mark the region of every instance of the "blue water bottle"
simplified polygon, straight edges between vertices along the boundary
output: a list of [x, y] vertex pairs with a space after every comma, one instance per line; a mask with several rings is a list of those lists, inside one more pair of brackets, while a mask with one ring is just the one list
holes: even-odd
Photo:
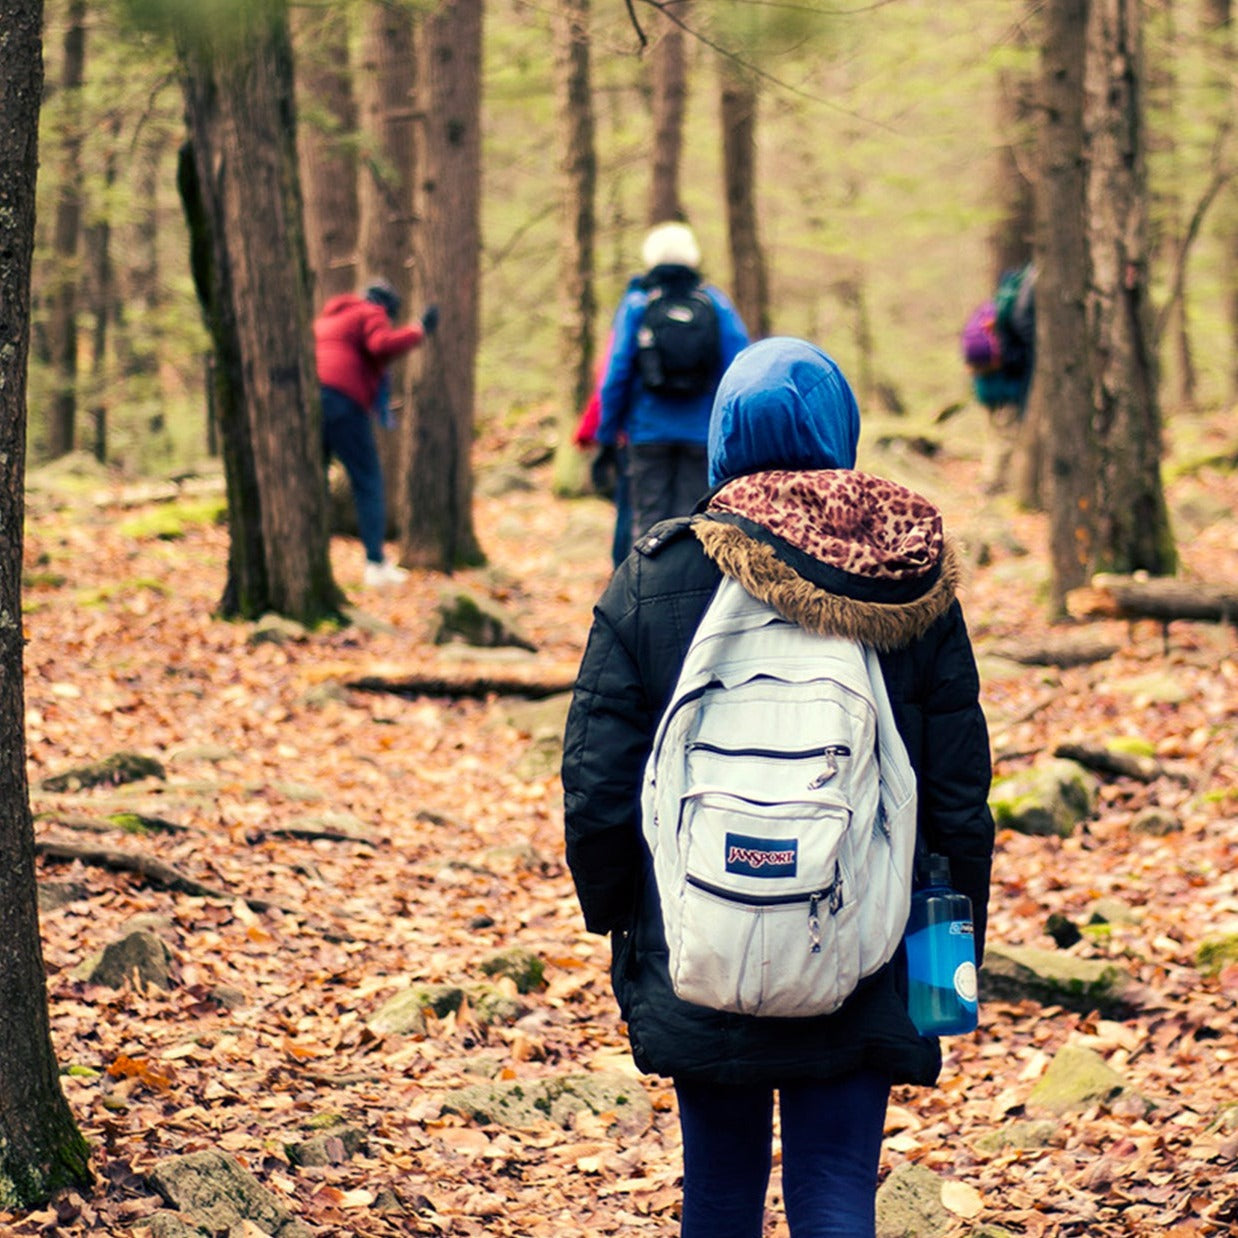
[[920, 1035], [931, 1036], [966, 1033], [976, 1028], [978, 1016], [978, 994], [972, 910], [969, 898], [951, 888], [949, 862], [945, 856], [933, 855], [928, 858], [928, 883], [913, 893], [905, 939], [909, 986], [909, 1013]]

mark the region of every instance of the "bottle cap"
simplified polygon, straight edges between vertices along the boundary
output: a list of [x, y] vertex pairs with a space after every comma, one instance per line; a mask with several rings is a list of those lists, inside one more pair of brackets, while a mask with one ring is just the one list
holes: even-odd
[[951, 886], [951, 874], [949, 861], [947, 857], [940, 855], [934, 854], [929, 856], [928, 865], [928, 884], [935, 886]]

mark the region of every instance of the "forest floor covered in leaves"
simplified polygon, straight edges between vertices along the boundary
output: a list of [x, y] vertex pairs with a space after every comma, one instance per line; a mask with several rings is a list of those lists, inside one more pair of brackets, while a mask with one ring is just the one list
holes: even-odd
[[[91, 483], [73, 495], [31, 486], [26, 549], [26, 730], [38, 842], [157, 860], [217, 894], [183, 894], [159, 876], [45, 851], [38, 876], [67, 900], [41, 914], [53, 1036], [68, 1101], [93, 1150], [97, 1189], [29, 1215], [0, 1214], [0, 1233], [125, 1233], [163, 1206], [146, 1181], [157, 1162], [209, 1147], [232, 1155], [299, 1219], [322, 1235], [584, 1235], [677, 1233], [679, 1138], [670, 1081], [636, 1077], [607, 981], [608, 942], [585, 933], [562, 856], [562, 807], [552, 733], [529, 702], [508, 694], [451, 695], [474, 675], [569, 683], [608, 567], [609, 507], [600, 500], [553, 500], [544, 463], [523, 470], [532, 486], [492, 496], [485, 462], [529, 456], [530, 439], [491, 428], [479, 446], [478, 532], [491, 565], [448, 579], [425, 572], [388, 591], [363, 590], [357, 543], [334, 540], [336, 575], [367, 620], [344, 629], [276, 640], [212, 616], [224, 579], [226, 530], [207, 523], [158, 537], [156, 502], [136, 506], [122, 485]], [[896, 476], [939, 502], [974, 566], [963, 599], [979, 655], [998, 774], [1031, 764], [1063, 742], [1099, 743], [1118, 734], [1147, 741], [1176, 775], [1147, 783], [1106, 777], [1094, 817], [1067, 840], [999, 832], [989, 926], [994, 941], [1054, 948], [1045, 924], [1053, 913], [1085, 925], [1098, 898], [1117, 899], [1133, 913], [1105, 934], [1086, 934], [1071, 953], [1119, 962], [1138, 982], [1139, 1007], [1122, 1019], [1025, 1003], [987, 1002], [976, 1034], [948, 1039], [939, 1087], [895, 1090], [881, 1172], [914, 1162], [948, 1178], [952, 1236], [996, 1224], [1018, 1235], [1214, 1235], [1238, 1231], [1238, 1138], [1223, 1118], [1238, 1076], [1238, 967], [1202, 975], [1195, 952], [1238, 920], [1238, 637], [1226, 624], [1100, 621], [1072, 627], [1116, 644], [1111, 658], [1068, 668], [1020, 665], [996, 654], [1045, 641], [1046, 519], [980, 493], [975, 455], [947, 444], [936, 457], [861, 449], [861, 466]], [[653, 1103], [648, 1123], [632, 1131], [608, 1111], [526, 1131], [479, 1123], [444, 1110], [446, 1096], [477, 1077], [520, 1081], [598, 1069], [627, 1072]], [[485, 1024], [466, 1003], [407, 1037], [368, 1026], [380, 1005], [412, 984], [479, 980], [485, 960], [514, 945], [538, 955], [546, 970], [518, 1022]], [[1210, 465], [1175, 473], [1169, 486], [1185, 576], [1218, 583], [1238, 579], [1238, 476]], [[1060, 1116], [1045, 1147], [981, 1150], [980, 1137], [1037, 1114], [1027, 1098], [1057, 1051], [1069, 1043], [1096, 1048], [1131, 1087], [1121, 1099]], [[440, 591], [450, 582], [486, 596], [509, 612], [536, 649], [482, 653], [429, 640]], [[75, 970], [137, 923], [155, 925], [171, 950], [172, 988], [89, 985]], [[120, 751], [155, 757], [165, 774], [129, 784], [55, 791], [44, 780]], [[335, 1144], [325, 1166], [299, 1167], [287, 1150], [337, 1117], [365, 1136], [358, 1149]], [[1190, 452], [1235, 452], [1231, 418], [1191, 424]], [[441, 679], [436, 696], [365, 690], [359, 682]], [[1160, 836], [1129, 828], [1145, 807], [1162, 807], [1181, 828]], [[786, 1235], [775, 1173], [766, 1235]], [[947, 427], [955, 444], [976, 440], [962, 419]]]

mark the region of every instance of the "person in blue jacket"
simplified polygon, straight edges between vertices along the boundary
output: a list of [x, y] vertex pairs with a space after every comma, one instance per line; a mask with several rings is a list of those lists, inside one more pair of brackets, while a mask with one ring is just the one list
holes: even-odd
[[917, 835], [927, 852], [948, 857], [953, 886], [972, 900], [977, 959], [983, 957], [995, 828], [987, 803], [992, 766], [977, 669], [958, 594], [962, 560], [934, 505], [893, 481], [855, 470], [861, 417], [850, 385], [832, 358], [807, 341], [771, 337], [745, 348], [720, 383], [709, 429], [710, 490], [693, 515], [660, 524], [633, 548], [598, 602], [567, 718], [562, 768], [566, 853], [587, 930], [612, 937], [611, 978], [638, 1069], [673, 1079], [683, 1137], [682, 1238], [760, 1238], [771, 1165], [774, 1106], [779, 1111], [785, 1213], [792, 1238], [873, 1238], [879, 1162], [888, 1094], [895, 1084], [932, 1085], [943, 1064], [937, 1038], [919, 1035], [910, 1015], [904, 951], [859, 985], [837, 1012], [816, 1017], [778, 1018], [725, 1012], [684, 1001], [673, 990], [654, 867], [639, 820], [642, 780], [657, 728], [702, 615], [724, 575], [804, 629], [863, 641], [877, 650], [897, 728], [917, 777]]
[[[600, 419], [596, 439], [604, 451], [626, 440], [634, 542], [660, 520], [687, 514], [709, 486], [706, 447], [710, 413], [718, 384], [731, 361], [749, 342], [748, 333], [735, 307], [718, 288], [700, 282], [701, 251], [691, 227], [674, 221], [656, 226], [646, 235], [641, 252], [646, 273], [635, 287], [630, 285], [616, 313], [613, 352], [602, 384]], [[692, 395], [663, 395], [648, 389], [642, 377], [637, 341], [651, 296], [666, 288], [690, 288], [699, 285], [713, 303], [717, 322], [717, 367], [702, 390]]]

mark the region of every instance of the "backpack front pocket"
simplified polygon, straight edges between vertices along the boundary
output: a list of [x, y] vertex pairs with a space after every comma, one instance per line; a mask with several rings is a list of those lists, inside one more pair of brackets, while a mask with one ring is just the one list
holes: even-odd
[[840, 928], [854, 913], [855, 896], [839, 848], [850, 823], [850, 810], [838, 797], [822, 794], [787, 800], [764, 800], [719, 788], [697, 787], [683, 797], [677, 838], [682, 884], [666, 915], [672, 981], [679, 996], [699, 1004], [744, 1013], [793, 1016], [822, 1013], [837, 1004], [832, 993], [841, 984], [845, 993], [855, 983], [854, 968], [836, 956]]

